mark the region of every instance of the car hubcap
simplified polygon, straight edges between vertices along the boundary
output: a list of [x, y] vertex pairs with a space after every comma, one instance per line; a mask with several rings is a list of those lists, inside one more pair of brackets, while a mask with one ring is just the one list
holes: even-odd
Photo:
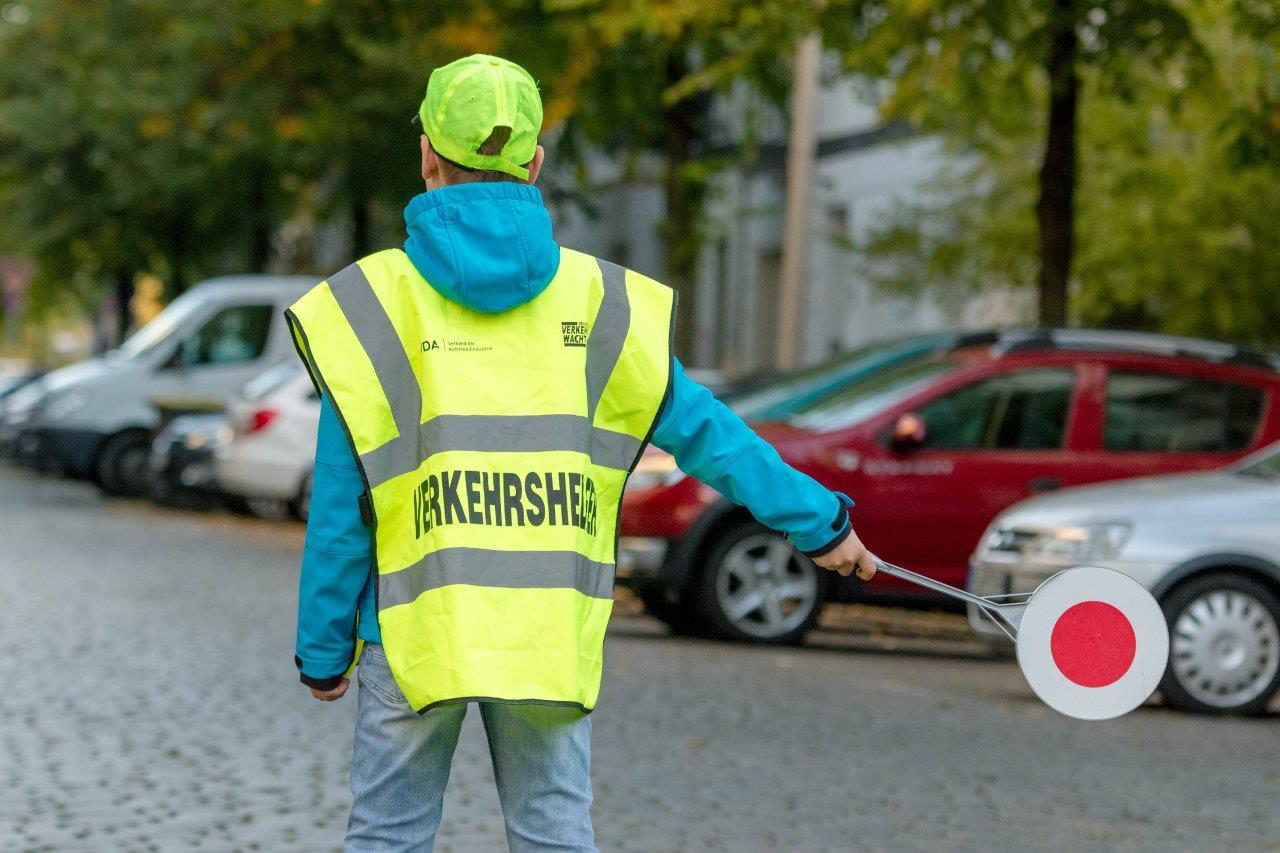
[[754, 637], [771, 638], [786, 634], [804, 623], [817, 604], [817, 578], [814, 568], [784, 540], [775, 535], [761, 533], [744, 538], [731, 548], [720, 565], [717, 578], [717, 596], [722, 612], [735, 627]]
[[1178, 681], [1194, 698], [1208, 705], [1224, 708], [1236, 707], [1256, 698], [1272, 681], [1280, 664], [1280, 629], [1272, 615], [1259, 601], [1248, 594], [1233, 590], [1217, 590], [1197, 598], [1178, 615], [1172, 631], [1171, 666]]

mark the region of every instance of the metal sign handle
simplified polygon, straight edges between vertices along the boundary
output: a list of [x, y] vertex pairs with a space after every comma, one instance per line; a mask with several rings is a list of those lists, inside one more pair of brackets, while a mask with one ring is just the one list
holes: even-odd
[[1031, 593], [1023, 593], [985, 597], [979, 596], [887, 562], [877, 557], [873, 557], [879, 571], [973, 605], [1012, 640], [1016, 642], [1017, 632], [1027, 602], [1030, 598]]

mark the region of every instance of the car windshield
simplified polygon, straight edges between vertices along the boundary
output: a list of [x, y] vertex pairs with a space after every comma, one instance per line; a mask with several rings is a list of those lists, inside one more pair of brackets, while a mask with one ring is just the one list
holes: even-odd
[[1280, 444], [1276, 444], [1267, 450], [1246, 460], [1237, 470], [1242, 475], [1261, 477], [1267, 479], [1280, 479]]
[[202, 307], [203, 300], [197, 296], [187, 294], [176, 299], [154, 318], [123, 342], [116, 352], [117, 357], [132, 359], [143, 356], [151, 352], [166, 340], [193, 315]]
[[301, 372], [302, 366], [295, 362], [284, 362], [270, 368], [247, 382], [241, 390], [241, 396], [248, 401], [257, 401], [272, 393]]
[[927, 358], [914, 360], [873, 373], [858, 380], [834, 394], [797, 410], [787, 421], [790, 425], [814, 431], [831, 431], [855, 425], [922, 390], [938, 378], [960, 369], [958, 362], [939, 358]]
[[22, 375], [20, 376], [14, 376], [0, 377], [0, 398], [5, 397], [17, 391], [24, 385], [32, 379], [28, 376]]
[[885, 366], [905, 360], [923, 359], [934, 348], [954, 340], [954, 336], [934, 335], [908, 339], [873, 343], [842, 354], [823, 363], [787, 373], [762, 386], [740, 394], [726, 401], [727, 405], [744, 420], [755, 422], [783, 420], [801, 410], [814, 405], [844, 387], [839, 381], [844, 376], [856, 376], [859, 372], [875, 370], [878, 362]]

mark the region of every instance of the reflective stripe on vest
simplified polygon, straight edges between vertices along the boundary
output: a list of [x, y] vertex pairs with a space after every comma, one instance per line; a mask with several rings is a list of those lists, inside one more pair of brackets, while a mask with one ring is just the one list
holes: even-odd
[[373, 518], [380, 630], [391, 668], [411, 705], [420, 710], [445, 702], [477, 698], [564, 703], [590, 710], [598, 694], [604, 632], [611, 607], [618, 517], [623, 486], [653, 427], [670, 379], [670, 338], [674, 297], [669, 289], [615, 265], [562, 248], [560, 270], [538, 298], [501, 314], [480, 314], [448, 301], [427, 284], [401, 251], [380, 252], [338, 273], [299, 300], [287, 313], [299, 352], [344, 425], [368, 488]]

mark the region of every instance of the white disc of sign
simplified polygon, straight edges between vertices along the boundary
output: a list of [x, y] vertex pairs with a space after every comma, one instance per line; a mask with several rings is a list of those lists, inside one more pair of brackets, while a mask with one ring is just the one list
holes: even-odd
[[1055, 574], [1038, 587], [1028, 602], [1017, 630], [1017, 658], [1027, 682], [1042, 701], [1065, 715], [1086, 720], [1102, 720], [1120, 716], [1140, 706], [1158, 686], [1167, 665], [1169, 645], [1168, 628], [1159, 605], [1146, 589], [1125, 574], [1098, 567], [1078, 567]]

